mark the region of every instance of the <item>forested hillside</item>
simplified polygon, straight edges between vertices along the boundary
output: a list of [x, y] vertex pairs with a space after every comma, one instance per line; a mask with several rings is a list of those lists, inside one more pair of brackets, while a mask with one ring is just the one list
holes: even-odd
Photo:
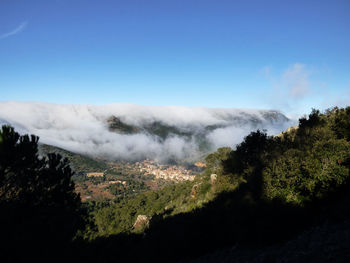
[[[142, 193], [130, 199], [123, 199], [111, 205], [101, 205], [97, 203], [87, 206], [81, 206], [81, 216], [84, 220], [84, 227], [78, 228], [74, 238], [66, 250], [69, 255], [80, 260], [106, 262], [116, 261], [123, 262], [172, 262], [199, 259], [195, 262], [232, 262], [236, 259], [230, 257], [241, 257], [243, 261], [252, 262], [285, 262], [326, 262], [333, 258], [332, 262], [346, 262], [349, 258], [350, 240], [343, 233], [349, 233], [350, 207], [350, 107], [346, 108], [333, 108], [322, 113], [314, 109], [307, 117], [300, 118], [298, 126], [276, 136], [268, 136], [264, 131], [258, 130], [248, 135], [235, 149], [221, 148], [206, 157], [206, 169], [193, 180], [165, 187], [159, 190]], [[7, 194], [6, 186], [13, 183], [7, 179], [1, 181], [1, 201], [10, 204], [11, 197]], [[331, 244], [327, 257], [320, 258], [315, 251], [324, 248], [326, 244]], [[0, 152], [4, 150], [4, 141], [4, 127], [0, 137]], [[6, 169], [2, 168], [1, 177], [11, 178]], [[14, 229], [10, 221], [6, 221], [7, 229]], [[324, 241], [316, 242], [320, 232]], [[287, 249], [291, 254], [287, 257], [282, 253]], [[260, 261], [248, 255], [260, 255]], [[306, 249], [300, 244], [309, 244]], [[202, 257], [210, 252], [212, 256]], [[15, 187], [28, 187], [16, 184]], [[1, 159], [1, 168], [5, 165]]]
[[79, 154], [73, 153], [64, 149], [45, 144], [39, 144], [39, 154], [45, 156], [49, 153], [56, 153], [69, 160], [71, 168], [78, 173], [85, 173], [93, 171], [96, 172], [102, 172], [108, 169], [109, 168], [106, 162], [92, 158]]
[[153, 259], [170, 257], [171, 258], [194, 257], [222, 247], [236, 245], [246, 248], [264, 248], [285, 242], [296, 237], [308, 228], [325, 224], [344, 222], [350, 218], [349, 201], [350, 135], [350, 108], [342, 109], [335, 108], [322, 113], [314, 109], [309, 116], [300, 119], [298, 127], [276, 136], [267, 136], [264, 132], [259, 130], [248, 135], [236, 149], [222, 148], [206, 157], [207, 167], [205, 172], [197, 176], [194, 181], [169, 187], [156, 192], [146, 193], [124, 203], [94, 211], [95, 228], [94, 237], [101, 236], [94, 242], [111, 245], [109, 242], [124, 242], [125, 235], [115, 235], [122, 232], [134, 238], [131, 234], [141, 231], [133, 226], [139, 215], [146, 215], [150, 222], [144, 225], [145, 235], [141, 237], [136, 236], [138, 249]]

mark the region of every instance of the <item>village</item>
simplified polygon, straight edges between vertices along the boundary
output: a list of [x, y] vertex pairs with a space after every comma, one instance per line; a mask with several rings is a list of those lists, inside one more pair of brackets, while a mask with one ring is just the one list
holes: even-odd
[[[193, 181], [196, 172], [182, 165], [177, 165], [161, 164], [157, 162], [152, 160], [146, 159], [147, 160], [139, 161], [134, 163], [126, 162], [113, 162], [109, 163], [110, 167], [116, 172], [143, 177], [145, 179], [154, 179], [158, 180], [160, 179], [168, 181], [178, 182], [187, 181]], [[201, 166], [196, 164], [195, 166], [199, 167]]]
[[[115, 194], [119, 194], [126, 193], [131, 194], [148, 189], [158, 189], [170, 183], [176, 183], [186, 181], [193, 181], [196, 173], [197, 173], [196, 169], [191, 169], [181, 165], [160, 164], [153, 160], [145, 159], [147, 160], [136, 162], [129, 162], [121, 161], [108, 163], [110, 169], [103, 171], [91, 171], [85, 173], [86, 179], [80, 182], [76, 181], [76, 190], [81, 196], [83, 202], [90, 200], [100, 199], [111, 200], [115, 198]], [[199, 169], [203, 168], [203, 164], [199, 162], [193, 166]]]
[[189, 169], [187, 169], [183, 166], [179, 165], [163, 165], [151, 160], [145, 160], [142, 162], [136, 162], [135, 165], [138, 169], [141, 174], [142, 172], [145, 176], [149, 175], [153, 175], [156, 179], [161, 179], [174, 181], [178, 182], [185, 181], [189, 180], [190, 181], [194, 180], [194, 175], [195, 175], [193, 171]]

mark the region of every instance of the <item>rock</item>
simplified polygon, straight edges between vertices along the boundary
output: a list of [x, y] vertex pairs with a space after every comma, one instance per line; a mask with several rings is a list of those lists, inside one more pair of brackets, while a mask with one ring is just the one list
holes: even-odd
[[217, 179], [217, 174], [211, 174], [210, 178], [211, 184], [212, 186], [214, 184]]
[[199, 186], [203, 183], [198, 183], [194, 185], [193, 186], [191, 192], [191, 198], [195, 199], [197, 195]]
[[294, 126], [290, 127], [284, 131], [276, 135], [275, 136], [275, 137], [279, 137], [282, 138], [287, 134], [295, 133], [298, 130], [299, 126]]
[[145, 215], [138, 215], [138, 216], [133, 226], [133, 229], [137, 231], [143, 231], [148, 228], [149, 228], [150, 218]]

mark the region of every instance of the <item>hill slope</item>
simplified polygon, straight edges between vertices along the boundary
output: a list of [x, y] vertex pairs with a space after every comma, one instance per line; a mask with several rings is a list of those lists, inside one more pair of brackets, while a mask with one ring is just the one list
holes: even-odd
[[99, 160], [78, 154], [53, 146], [45, 144], [39, 144], [39, 154], [44, 156], [48, 154], [49, 153], [54, 153], [59, 154], [63, 157], [68, 159], [70, 163], [71, 168], [77, 173], [100, 172], [102, 172], [109, 168], [105, 161]]
[[[300, 256], [298, 252], [316, 258], [315, 249], [324, 248], [328, 243], [332, 246], [329, 250], [331, 256], [336, 256], [335, 262], [345, 262], [349, 257], [349, 244], [341, 242], [347, 240], [342, 233], [349, 233], [350, 205], [350, 107], [345, 109], [335, 109], [322, 113], [314, 111], [306, 118], [300, 119], [298, 129], [292, 129], [281, 136], [268, 136], [260, 130], [249, 134], [236, 149], [222, 148], [206, 158], [207, 167], [205, 172], [191, 182], [140, 195], [133, 199], [94, 211], [93, 216], [97, 228], [88, 230], [85, 234], [94, 240], [91, 244], [91, 252], [105, 256], [106, 261], [111, 259], [109, 254], [102, 251], [104, 247], [119, 247], [127, 255], [119, 257], [120, 261], [138, 261], [142, 260], [175, 262], [181, 259], [192, 258], [223, 248], [236, 246], [240, 250], [228, 255], [228, 262], [230, 256], [239, 256], [246, 260], [255, 262], [253, 258], [246, 254], [251, 252], [266, 258], [262, 262], [272, 258], [279, 262], [282, 251], [295, 246], [295, 261], [311, 262], [312, 258]], [[141, 215], [149, 219], [149, 223], [143, 225], [143, 229], [136, 229], [134, 223]], [[317, 244], [318, 235], [314, 229], [319, 229], [326, 237]], [[311, 252], [306, 251], [300, 244], [309, 244]], [[140, 253], [131, 255], [126, 251], [136, 251]], [[293, 252], [288, 255], [293, 263]], [[328, 260], [318, 257], [314, 260]], [[143, 231], [143, 235], [134, 234]]]

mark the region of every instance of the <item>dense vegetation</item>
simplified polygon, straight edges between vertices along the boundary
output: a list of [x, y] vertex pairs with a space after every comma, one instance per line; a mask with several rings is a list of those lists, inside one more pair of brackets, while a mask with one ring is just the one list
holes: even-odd
[[[114, 202], [114, 199], [118, 200], [121, 199], [127, 199], [140, 193], [149, 190], [149, 188], [145, 183], [152, 179], [151, 175], [147, 176], [147, 177], [140, 174], [137, 170], [128, 168], [128, 163], [124, 162], [118, 162], [118, 168], [114, 167], [107, 161], [90, 157], [75, 153], [54, 146], [38, 143], [38, 150], [39, 156], [46, 156], [51, 153], [54, 153], [67, 159], [71, 168], [74, 172], [72, 179], [75, 184], [77, 190], [83, 198], [88, 195], [91, 201], [106, 202]], [[108, 184], [109, 181], [115, 181], [120, 180], [127, 182], [127, 187], [121, 184], [115, 184], [108, 187], [101, 188], [101, 184]], [[90, 172], [103, 172], [105, 176], [97, 177], [88, 177], [86, 174]], [[108, 196], [105, 192], [111, 193]]]
[[49, 145], [43, 144], [39, 144], [39, 153], [44, 156], [50, 153], [55, 153], [60, 155], [63, 157], [68, 159], [71, 167], [74, 171], [80, 174], [86, 173], [89, 172], [102, 172], [108, 169], [109, 168], [107, 164], [103, 161], [98, 160], [84, 156], [80, 154], [73, 153], [60, 148]]
[[[233, 150], [229, 148], [222, 148], [206, 157], [207, 169], [201, 174], [197, 175], [194, 181], [168, 186], [160, 190], [140, 194], [130, 199], [122, 199], [113, 205], [95, 204], [88, 207], [90, 218], [86, 221], [85, 229], [78, 231], [73, 244], [74, 254], [79, 260], [120, 261], [173, 261], [192, 258], [227, 247], [235, 246], [240, 251], [270, 251], [289, 240], [295, 240], [299, 234], [298, 243], [308, 238], [309, 229], [321, 229], [323, 240], [329, 240], [330, 232], [335, 233], [332, 237], [332, 246], [337, 247], [334, 261], [346, 262], [349, 258], [349, 238], [340, 233], [349, 233], [350, 209], [350, 107], [344, 109], [334, 108], [322, 113], [314, 109], [310, 115], [299, 120], [299, 125], [277, 136], [269, 136], [263, 131], [252, 132]], [[22, 163], [22, 149], [33, 148], [34, 157], [37, 139], [17, 139], [11, 144], [17, 155], [8, 155], [4, 145], [9, 139], [5, 132], [14, 131], [4, 126], [0, 138], [0, 152], [6, 159], [1, 158], [1, 199], [4, 204], [11, 204], [16, 200], [29, 200], [30, 205], [42, 202], [34, 200], [53, 200], [46, 194], [52, 187], [48, 185], [38, 190], [35, 198], [23, 199], [21, 192], [30, 193], [34, 188], [22, 183], [23, 175], [28, 174], [30, 178], [32, 165], [29, 161]], [[68, 188], [66, 184], [59, 186], [67, 195], [57, 196], [57, 205], [63, 200], [71, 207], [78, 208], [70, 183]], [[47, 169], [54, 174], [61, 170], [56, 167], [67, 166], [59, 157], [54, 169], [50, 169], [50, 158], [57, 160], [55, 155], [42, 160], [36, 159], [34, 163], [45, 162], [44, 166], [39, 166], [38, 171]], [[276, 261], [281, 253], [270, 253], [267, 261]], [[139, 225], [134, 224], [139, 218], [150, 220]], [[67, 168], [65, 174], [62, 178], [69, 178], [72, 172]], [[53, 202], [44, 201], [42, 206], [46, 208]], [[320, 248], [315, 245], [309, 243], [310, 249]], [[47, 222], [57, 222], [49, 217]], [[34, 177], [42, 181], [45, 177]], [[328, 260], [319, 257], [317, 261]], [[305, 261], [313, 261], [306, 257]], [[58, 184], [53, 180], [53, 185]]]
[[[310, 227], [328, 222], [338, 223], [350, 219], [349, 199], [350, 139], [349, 133], [350, 108], [342, 109], [335, 108], [322, 113], [314, 109], [309, 116], [299, 120], [299, 125], [277, 136], [267, 136], [265, 132], [259, 130], [250, 134], [233, 150], [229, 148], [222, 148], [206, 157], [207, 167], [205, 172], [197, 176], [195, 181], [168, 187], [156, 192], [143, 194], [126, 202], [94, 211], [94, 218], [96, 225], [94, 238], [99, 236], [110, 237], [109, 239], [96, 239], [104, 244], [125, 242], [122, 235], [114, 235], [122, 232], [129, 234], [136, 232], [132, 225], [139, 215], [146, 215], [150, 219], [150, 227], [145, 229], [145, 236], [134, 242], [138, 250], [143, 251], [142, 257], [148, 256], [153, 259], [166, 257], [177, 258], [199, 255], [205, 252], [234, 244], [245, 247], [265, 247], [288, 240]], [[214, 173], [216, 180], [211, 180]], [[157, 253], [153, 247], [158, 247]]]
[[[0, 131], [0, 234], [0, 239], [2, 246], [2, 259], [9, 255], [13, 261], [17, 261], [22, 256], [27, 258], [32, 254], [38, 253], [38, 248], [42, 249], [41, 254], [49, 253], [56, 248], [64, 246], [70, 242], [79, 228], [83, 225], [82, 211], [80, 207], [80, 199], [74, 190], [74, 184], [71, 180], [73, 173], [67, 160], [58, 155], [53, 153], [41, 158], [38, 154], [38, 136], [21, 136], [11, 127], [4, 125]], [[21, 249], [21, 253], [15, 253], [16, 249]]]

